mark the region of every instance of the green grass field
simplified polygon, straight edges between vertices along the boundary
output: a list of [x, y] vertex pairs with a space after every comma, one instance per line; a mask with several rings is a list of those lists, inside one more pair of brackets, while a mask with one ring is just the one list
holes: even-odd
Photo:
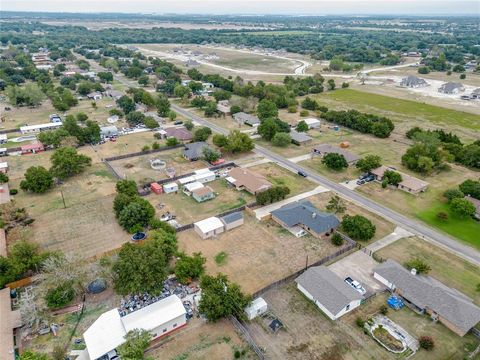
[[[438, 205], [434, 205], [423, 211], [418, 212], [417, 215], [420, 219], [432, 226], [437, 228], [449, 234], [462, 240], [479, 249], [480, 249], [480, 239], [479, 235], [480, 229], [480, 224], [476, 221], [470, 218], [460, 218], [451, 212], [447, 204], [442, 203], [438, 203]], [[448, 214], [448, 220], [444, 221], [437, 218], [438, 212], [444, 212]]]
[[428, 121], [438, 125], [444, 124], [446, 125], [450, 124], [474, 130], [480, 129], [480, 116], [473, 114], [449, 109], [408, 100], [403, 100], [391, 97], [358, 91], [350, 89], [340, 89], [335, 91], [324, 93], [318, 96], [318, 100], [326, 99], [347, 104], [349, 108], [353, 108], [362, 111], [376, 112], [394, 118], [403, 119], [408, 118]]

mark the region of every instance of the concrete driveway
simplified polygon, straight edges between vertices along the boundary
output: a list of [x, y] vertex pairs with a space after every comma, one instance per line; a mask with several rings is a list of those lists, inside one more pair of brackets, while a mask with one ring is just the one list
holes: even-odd
[[384, 288], [373, 278], [373, 270], [378, 264], [374, 259], [366, 254], [362, 251], [357, 251], [327, 267], [342, 279], [349, 277], [361, 283], [367, 291], [367, 295], [377, 292]]

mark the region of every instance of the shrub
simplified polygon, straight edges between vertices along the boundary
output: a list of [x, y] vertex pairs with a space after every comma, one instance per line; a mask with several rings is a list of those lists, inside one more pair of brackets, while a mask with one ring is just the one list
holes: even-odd
[[382, 305], [379, 310], [382, 315], [386, 315], [388, 312], [388, 307], [386, 305]]
[[368, 219], [360, 215], [351, 216], [349, 215], [344, 215], [342, 222], [342, 227], [349, 237], [355, 240], [364, 241], [371, 239], [375, 235], [376, 229], [375, 225]]
[[309, 115], [309, 111], [304, 109], [300, 111], [300, 116], [304, 117]]
[[464, 73], [462, 73], [459, 78], [463, 80], [464, 79], [466, 79], [466, 74]]
[[419, 257], [415, 257], [408, 260], [405, 264], [405, 266], [410, 270], [414, 268], [417, 272], [419, 274], [424, 274], [428, 273], [431, 269], [431, 267], [424, 261], [420, 258]]
[[476, 206], [466, 199], [462, 198], [454, 198], [450, 203], [450, 207], [452, 211], [460, 217], [466, 218], [467, 217], [472, 216], [475, 214], [476, 210]]
[[17, 189], [10, 189], [9, 193], [11, 194], [9, 195], [15, 195], [19, 192], [18, 191]]
[[449, 189], [445, 191], [443, 195], [447, 200], [449, 203], [454, 199], [458, 198], [462, 198], [465, 196], [463, 192], [461, 190], [457, 189]]
[[341, 87], [344, 88], [348, 88], [349, 87], [349, 83], [347, 82], [343, 82]]
[[281, 147], [287, 147], [291, 142], [291, 138], [289, 134], [284, 132], [276, 132], [272, 139], [272, 143], [274, 146]]
[[256, 194], [256, 201], [258, 205], [263, 205], [276, 202], [277, 201], [284, 199], [290, 192], [289, 188], [285, 186], [274, 186], [274, 187]]
[[332, 153], [328, 153], [323, 157], [322, 162], [324, 164], [328, 167], [327, 168], [339, 171], [343, 169], [348, 167], [348, 164], [345, 158], [342, 154]]
[[434, 347], [434, 340], [429, 336], [421, 336], [419, 339], [419, 341], [420, 347], [428, 351], [432, 350]]
[[340, 246], [342, 245], [344, 241], [342, 237], [339, 233], [334, 233], [331, 239], [332, 244], [336, 246]]
[[362, 318], [358, 317], [357, 316], [355, 323], [356, 321], [356, 325], [361, 328], [364, 328], [365, 322]]
[[158, 149], [160, 148], [160, 144], [158, 142], [154, 142], [152, 145], [152, 149]]
[[442, 221], [447, 221], [449, 217], [447, 213], [442, 211], [437, 213], [437, 218]]
[[148, 145], [146, 145], [142, 147], [142, 151], [145, 152], [149, 151], [150, 150], [150, 146]]
[[175, 146], [179, 144], [179, 140], [175, 137], [169, 137], [168, 139], [167, 137], [166, 144], [168, 146]]
[[295, 105], [290, 105], [288, 108], [288, 112], [291, 113], [296, 113], [297, 111], [297, 106]]
[[10, 180], [9, 179], [8, 175], [4, 174], [6, 173], [0, 172], [0, 183], [6, 183]]
[[52, 309], [59, 308], [63, 307], [70, 303], [73, 299], [75, 295], [75, 290], [74, 292], [73, 286], [71, 282], [68, 282], [61, 284], [55, 288], [48, 290], [45, 298], [47, 306]]

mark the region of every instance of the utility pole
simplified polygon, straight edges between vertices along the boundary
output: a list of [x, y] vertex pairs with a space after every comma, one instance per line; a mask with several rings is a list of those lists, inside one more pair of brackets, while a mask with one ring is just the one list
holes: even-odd
[[64, 207], [64, 209], [66, 209], [66, 205], [64, 197], [63, 190], [60, 190], [61, 195]]

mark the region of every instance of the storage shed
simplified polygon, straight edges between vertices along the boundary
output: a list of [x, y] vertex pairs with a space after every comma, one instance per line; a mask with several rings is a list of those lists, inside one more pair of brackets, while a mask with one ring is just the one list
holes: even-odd
[[178, 191], [179, 188], [177, 183], [173, 182], [169, 183], [167, 183], [163, 185], [163, 192], [166, 193], [170, 193]]
[[213, 181], [216, 179], [216, 176], [214, 172], [209, 170], [210, 169], [203, 169], [195, 171], [194, 179], [198, 182], [205, 183]]
[[224, 232], [224, 227], [223, 223], [219, 218], [215, 217], [211, 217], [206, 219], [205, 219], [198, 222], [194, 223], [194, 230], [202, 239], [206, 239], [217, 235]]
[[0, 162], [0, 172], [5, 173], [9, 172], [8, 171], [8, 163], [6, 162]]
[[189, 183], [195, 182], [196, 180], [194, 176], [190, 176], [186, 177], [178, 179], [179, 184], [182, 186], [183, 186]]
[[155, 193], [156, 194], [161, 194], [163, 191], [162, 186], [159, 184], [155, 182], [152, 182], [150, 186], [151, 191]]
[[242, 212], [238, 211], [224, 216], [220, 218], [220, 219], [224, 225], [226, 231], [230, 230], [239, 226], [243, 225], [244, 221], [243, 215]]
[[244, 309], [245, 313], [246, 313], [248, 320], [252, 320], [256, 317], [265, 313], [268, 309], [268, 305], [266, 301], [261, 297], [259, 297], [254, 300], [253, 300], [251, 304]]

